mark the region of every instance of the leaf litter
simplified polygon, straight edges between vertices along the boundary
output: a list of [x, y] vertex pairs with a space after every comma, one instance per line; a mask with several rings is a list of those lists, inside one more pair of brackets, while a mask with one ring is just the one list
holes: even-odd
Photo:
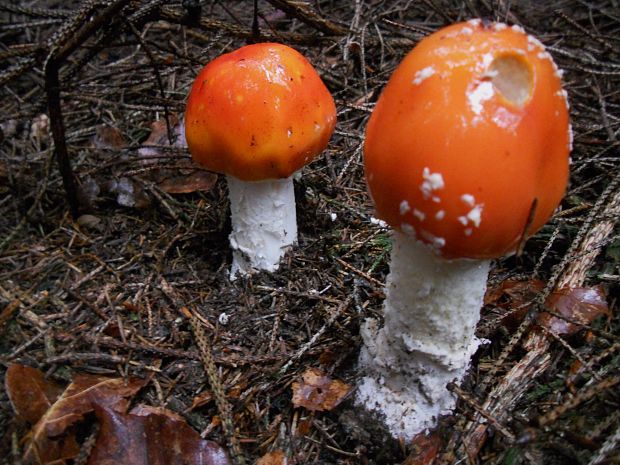
[[125, 465], [163, 465], [177, 463], [216, 465], [231, 465], [225, 450], [214, 442], [204, 440], [182, 417], [168, 409], [139, 405], [129, 410], [130, 400], [151, 380], [134, 378], [124, 379], [77, 373], [65, 389], [58, 383], [46, 379], [43, 373], [34, 368], [13, 363], [7, 370], [5, 385], [14, 412], [33, 427], [25, 438], [23, 463], [30, 464], [62, 463], [76, 458], [81, 449], [77, 439], [78, 432], [95, 418], [101, 424], [88, 461], [88, 465], [100, 465], [112, 463], [121, 463]]
[[[300, 239], [277, 273], [229, 283], [223, 272], [229, 264], [226, 188], [210, 173], [182, 179], [203, 170], [193, 165], [179, 136], [171, 146], [163, 126], [151, 127], [165, 115], [181, 115], [189, 86], [200, 66], [219, 54], [245, 44], [251, 34], [252, 12], [245, 2], [213, 2], [198, 23], [189, 24], [184, 5], [135, 2], [84, 43], [62, 65], [62, 107], [72, 168], [91, 215], [76, 224], [69, 216], [44, 117], [45, 91], [39, 52], [24, 56], [34, 39], [57, 41], [88, 4], [63, 3], [63, 10], [1, 5], [3, 28], [0, 80], [18, 70], [21, 74], [3, 84], [0, 161], [0, 374], [5, 377], [13, 361], [30, 365], [66, 382], [75, 371], [113, 379], [153, 378], [153, 382], [126, 398], [127, 403], [163, 405], [184, 416], [195, 431], [224, 445], [223, 425], [231, 423], [249, 462], [279, 451], [292, 463], [364, 464], [379, 465], [418, 459], [410, 453], [428, 450], [435, 463], [602, 463], [616, 460], [620, 419], [609, 407], [617, 404], [619, 268], [615, 257], [618, 229], [591, 241], [587, 249], [603, 253], [582, 271], [588, 278], [533, 306], [565, 259], [579, 265], [585, 252], [570, 249], [582, 232], [619, 214], [589, 214], [600, 199], [609, 204], [618, 172], [618, 17], [606, 2], [445, 2], [369, 2], [258, 2], [262, 38], [291, 44], [313, 63], [334, 95], [338, 108], [338, 128], [325, 154], [306, 168], [296, 183]], [[323, 404], [317, 388], [304, 383], [303, 374], [313, 366], [355, 388], [360, 324], [367, 317], [379, 318], [389, 250], [387, 233], [373, 222], [373, 208], [365, 187], [361, 155], [365, 122], [393, 68], [419, 39], [447, 23], [472, 17], [500, 18], [540, 37], [563, 70], [575, 135], [570, 187], [562, 209], [542, 231], [528, 241], [521, 255], [497, 261], [490, 279], [506, 291], [483, 308], [480, 334], [493, 342], [480, 348], [456, 411], [440, 421], [438, 450], [392, 441], [376, 420], [366, 418], [347, 398], [330, 410], [310, 410]], [[191, 304], [209, 334], [210, 347], [231, 411], [222, 413], [208, 397], [210, 391], [189, 326], [179, 315], [178, 307]], [[15, 413], [5, 392], [0, 393], [0, 430], [9, 432], [0, 444], [0, 458], [19, 463], [20, 446], [26, 444], [25, 420]], [[84, 450], [83, 435], [73, 431], [99, 423], [96, 409], [80, 414], [57, 440], [74, 438]], [[488, 408], [485, 413], [524, 442], [508, 443], [474, 407]], [[298, 382], [311, 408], [294, 406], [291, 382]], [[129, 410], [108, 409], [123, 424], [140, 424]], [[36, 386], [32, 394], [38, 405], [58, 402]], [[164, 277], [181, 303], [172, 303], [160, 286]], [[143, 43], [127, 30], [126, 18], [135, 19]], [[76, 445], [57, 446], [58, 456], [72, 456]], [[109, 182], [125, 178], [123, 189], [110, 193]], [[127, 207], [118, 205], [119, 192], [125, 194]], [[224, 313], [230, 317], [225, 327], [217, 319]], [[517, 379], [506, 377], [519, 367]], [[481, 434], [472, 442], [471, 430]], [[507, 280], [515, 277], [523, 288]]]

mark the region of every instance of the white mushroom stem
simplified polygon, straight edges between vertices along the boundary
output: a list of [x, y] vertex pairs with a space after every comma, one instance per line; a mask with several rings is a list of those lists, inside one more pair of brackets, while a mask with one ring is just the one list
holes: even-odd
[[376, 320], [368, 318], [361, 329], [364, 344], [360, 356], [360, 366], [366, 375], [361, 381], [356, 397], [357, 403], [384, 416], [384, 420], [393, 436], [409, 440], [424, 429], [435, 426], [439, 415], [448, 413], [455, 407], [455, 399], [445, 386], [452, 381], [460, 382], [466, 373], [470, 358], [480, 344], [474, 333], [483, 301], [490, 262], [477, 260], [442, 260], [430, 248], [399, 232], [394, 232], [393, 246], [384, 307], [384, 326], [380, 329]]
[[231, 176], [227, 176], [231, 213], [232, 231], [229, 238], [233, 256], [230, 278], [234, 280], [238, 273], [242, 275], [249, 274], [258, 270], [274, 271], [278, 268], [280, 260], [287, 250], [297, 239], [297, 227], [293, 178], [247, 182]]

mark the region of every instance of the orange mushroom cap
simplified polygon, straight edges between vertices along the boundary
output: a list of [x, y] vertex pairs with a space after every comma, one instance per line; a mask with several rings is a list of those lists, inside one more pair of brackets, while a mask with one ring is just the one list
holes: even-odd
[[274, 43], [260, 43], [246, 46], [217, 58], [206, 65], [196, 78], [190, 92], [185, 114], [186, 138], [192, 158], [210, 170], [228, 174], [245, 181], [286, 178], [309, 162], [324, 150], [335, 127], [336, 111], [333, 98], [310, 63], [298, 52], [287, 46]]
[[471, 20], [444, 28], [422, 40], [405, 58], [393, 74], [379, 99], [368, 124], [364, 149], [366, 178], [379, 215], [393, 227], [434, 247], [438, 254], [447, 258], [495, 258], [514, 251], [523, 238], [535, 233], [548, 219], [561, 201], [567, 184], [571, 136], [566, 92], [562, 89], [560, 73], [544, 46], [517, 26]]

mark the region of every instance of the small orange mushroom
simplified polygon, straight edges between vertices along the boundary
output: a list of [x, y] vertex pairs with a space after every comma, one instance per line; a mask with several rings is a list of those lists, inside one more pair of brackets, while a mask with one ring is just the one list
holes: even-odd
[[445, 386], [452, 381], [461, 381], [480, 342], [474, 333], [486, 287], [490, 260], [512, 252], [547, 221], [563, 197], [567, 183], [571, 136], [566, 93], [561, 86], [561, 74], [542, 44], [517, 26], [473, 20], [443, 28], [420, 42], [395, 70], [375, 107], [367, 126], [364, 154], [366, 179], [379, 216], [395, 229], [384, 311], [384, 325], [380, 329], [376, 320], [367, 320], [361, 329], [364, 342], [359, 363], [367, 371], [358, 388], [355, 400], [368, 409], [380, 412], [392, 435], [410, 439], [423, 429], [435, 426], [438, 416], [454, 409], [455, 399]]
[[320, 154], [326, 147], [336, 124], [336, 111], [333, 99], [313, 67], [300, 53], [284, 45], [273, 43], [260, 43], [246, 46], [217, 58], [206, 65], [196, 78], [189, 95], [185, 116], [185, 133], [188, 146], [194, 160], [211, 170], [227, 174], [231, 206], [232, 231], [230, 241], [233, 251], [232, 278], [238, 272], [245, 274], [258, 269], [275, 270], [283, 253], [297, 240], [297, 230], [292, 175]]
[[246, 46], [219, 57], [208, 63], [196, 78], [188, 99], [186, 111], [186, 138], [193, 159], [210, 170], [230, 175], [245, 181], [286, 178], [311, 161], [325, 149], [335, 127], [336, 113], [333, 99], [312, 65], [297, 51], [285, 45], [274, 43], [260, 43]]

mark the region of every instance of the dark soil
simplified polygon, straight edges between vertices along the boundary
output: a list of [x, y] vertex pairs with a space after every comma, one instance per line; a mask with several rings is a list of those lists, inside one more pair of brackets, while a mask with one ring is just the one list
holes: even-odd
[[[338, 108], [338, 125], [327, 150], [305, 170], [297, 185], [299, 245], [289, 253], [278, 271], [229, 281], [228, 202], [223, 177], [209, 190], [170, 195], [161, 186], [163, 177], [187, 173], [191, 167], [187, 151], [160, 143], [157, 159], [145, 161], [139, 152], [157, 119], [181, 113], [192, 79], [207, 61], [252, 41], [253, 1], [202, 2], [202, 20], [192, 22], [180, 2], [157, 7], [158, 2], [134, 1], [120, 13], [96, 22], [106, 7], [93, 6], [80, 22], [75, 13], [97, 2], [46, 2], [4, 2], [0, 7], [0, 251], [0, 379], [12, 362], [38, 367], [53, 379], [67, 383], [76, 372], [153, 378], [133, 402], [169, 407], [208, 438], [226, 446], [227, 438], [213, 416], [222, 415], [214, 402], [191, 409], [193, 398], [211, 388], [184, 307], [197, 314], [210, 342], [219, 377], [232, 408], [233, 432], [249, 464], [271, 450], [281, 450], [296, 464], [423, 464], [417, 448], [391, 439], [375, 418], [368, 418], [348, 399], [330, 412], [312, 412], [293, 406], [291, 386], [311, 366], [354, 386], [360, 374], [356, 369], [360, 321], [370, 316], [379, 317], [389, 256], [389, 232], [371, 221], [374, 211], [363, 179], [362, 146], [365, 124], [383, 86], [403, 56], [423, 37], [449, 23], [476, 17], [518, 24], [540, 39], [563, 70], [575, 136], [570, 185], [559, 213], [526, 245], [521, 255], [496, 262], [489, 280], [493, 290], [513, 280], [529, 283], [536, 277], [545, 283], [530, 298], [534, 302], [561, 280], [572, 262], [587, 263], [584, 287], [602, 286], [611, 317], [596, 320], [571, 337], [547, 333], [550, 364], [535, 377], [505, 378], [528, 351], [523, 345], [536, 324], [522, 312], [509, 322], [504, 317], [525, 302], [523, 295], [506, 295], [484, 307], [478, 334], [492, 341], [478, 352], [453, 416], [443, 419], [434, 440], [439, 444], [434, 463], [543, 464], [620, 463], [619, 397], [620, 333], [618, 306], [620, 275], [620, 239], [608, 212], [620, 188], [620, 4], [616, 1], [370, 1], [258, 1], [260, 40], [286, 42], [306, 55], [333, 94]], [[72, 44], [86, 23], [95, 26], [60, 62], [61, 106], [69, 157], [78, 185], [79, 214], [73, 219], [54, 154], [48, 116], [44, 66], [48, 55]], [[15, 416], [6, 393], [0, 389], [0, 462], [18, 464], [26, 428]], [[480, 416], [493, 388], [507, 382], [524, 391], [515, 402]], [[467, 449], [467, 432], [491, 423], [479, 450]], [[135, 188], [129, 204], [119, 200], [112, 185], [124, 178]], [[613, 228], [586, 247], [581, 239], [607, 221]], [[125, 21], [133, 13], [134, 33]], [[112, 137], [103, 125], [119, 130]]]

